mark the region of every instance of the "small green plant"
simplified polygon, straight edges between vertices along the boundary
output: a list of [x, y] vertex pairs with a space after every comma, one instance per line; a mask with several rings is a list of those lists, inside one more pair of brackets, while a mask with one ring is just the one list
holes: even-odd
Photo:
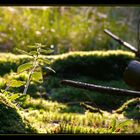
[[108, 129], [108, 133], [120, 133], [123, 127], [126, 126], [127, 126], [131, 123], [133, 122], [131, 120], [127, 120], [123, 121], [118, 124], [117, 123], [116, 119], [113, 119]]
[[45, 58], [41, 55], [46, 54], [44, 55], [49, 54], [53, 52], [53, 50], [51, 49], [45, 50], [44, 47], [46, 46], [39, 43], [35, 43], [35, 46], [30, 46], [31, 49], [32, 47], [32, 51], [28, 52], [24, 51], [25, 50], [17, 49], [16, 47], [16, 51], [18, 51], [20, 53], [27, 55], [31, 57], [30, 62], [25, 63], [20, 65], [17, 69], [17, 73], [14, 74], [20, 74], [26, 71], [28, 72], [28, 77], [26, 83], [24, 82], [26, 81], [14, 80], [16, 79], [8, 80], [6, 83], [7, 86], [5, 90], [8, 90], [9, 87], [19, 87], [25, 85], [25, 87], [23, 93], [24, 94], [26, 94], [31, 81], [31, 80], [35, 81], [39, 83], [43, 83], [43, 77], [42, 72], [43, 74], [42, 70], [43, 66], [45, 69], [48, 69], [54, 72], [54, 73], [56, 72], [52, 69], [53, 68], [46, 66], [50, 64], [50, 60], [46, 58]]

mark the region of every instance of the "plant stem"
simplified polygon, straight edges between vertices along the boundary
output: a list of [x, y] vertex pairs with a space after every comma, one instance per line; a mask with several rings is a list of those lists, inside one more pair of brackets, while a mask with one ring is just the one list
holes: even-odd
[[37, 48], [37, 55], [36, 56], [32, 56], [34, 57], [34, 61], [33, 62], [34, 66], [32, 70], [30, 71], [29, 76], [24, 89], [23, 94], [26, 94], [27, 91], [31, 80], [31, 77], [33, 73], [38, 65], [38, 64], [37, 60], [40, 54], [40, 48], [41, 47]]
[[27, 94], [26, 93], [28, 89], [28, 87], [30, 83], [30, 79], [31, 75], [30, 74], [26, 84], [24, 89], [23, 94]]
[[10, 85], [8, 85], [5, 89], [6, 92], [10, 87]]
[[[29, 76], [24, 89], [23, 94], [26, 94], [27, 91], [31, 80], [31, 77], [37, 65], [35, 64], [32, 70], [30, 71]], [[36, 59], [34, 60], [35, 62], [36, 64]]]

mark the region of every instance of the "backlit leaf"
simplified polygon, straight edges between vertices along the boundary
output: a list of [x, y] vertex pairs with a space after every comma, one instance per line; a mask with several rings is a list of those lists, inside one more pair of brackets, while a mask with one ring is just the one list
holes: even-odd
[[23, 81], [16, 80], [12, 80], [8, 82], [7, 85], [11, 87], [19, 87], [25, 84], [25, 82]]
[[28, 96], [30, 95], [25, 94], [27, 95], [23, 95], [23, 94], [19, 96], [18, 100], [19, 102], [23, 102], [30, 97]]
[[50, 54], [51, 53], [55, 51], [50, 49], [48, 49], [50, 50], [41, 49], [41, 52], [45, 54]]
[[31, 80], [38, 81], [43, 79], [42, 74], [42, 72], [34, 72], [31, 77], [33, 79]]
[[33, 66], [34, 65], [30, 63], [27, 63], [20, 65], [17, 70], [17, 73], [20, 73], [27, 70], [31, 69]]
[[27, 47], [31, 49], [36, 49], [36, 46], [30, 45]]
[[19, 94], [11, 94], [13, 95], [9, 96], [9, 99], [12, 101], [17, 100], [15, 99], [19, 98]]
[[31, 55], [29, 53], [23, 50], [16, 48], [15, 47], [15, 51], [16, 51], [22, 54], [29, 55]]
[[51, 63], [48, 59], [42, 58], [40, 58], [36, 59], [40, 62], [42, 62], [46, 64], [50, 64]]
[[37, 55], [37, 51], [30, 51], [29, 54], [32, 55]]

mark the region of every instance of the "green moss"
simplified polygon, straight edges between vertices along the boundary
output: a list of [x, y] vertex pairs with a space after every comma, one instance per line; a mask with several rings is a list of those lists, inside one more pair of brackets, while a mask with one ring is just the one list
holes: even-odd
[[29, 124], [27, 120], [21, 116], [20, 112], [17, 107], [13, 104], [1, 93], [0, 94], [0, 133], [24, 133], [22, 134], [27, 133], [35, 133], [35, 129], [32, 128]]
[[[134, 59], [135, 55], [136, 54], [127, 51], [115, 50], [116, 51], [110, 50], [108, 51], [99, 51], [79, 52], [73, 52], [60, 55], [44, 56], [41, 57], [48, 57], [48, 58], [53, 60], [51, 64], [51, 66], [56, 72], [55, 76], [56, 75], [64, 77], [76, 77], [80, 75], [84, 76], [88, 76], [94, 78], [102, 80], [108, 80], [119, 79], [123, 77], [123, 73], [127, 65], [130, 60]], [[9, 53], [0, 53], [1, 56], [0, 61], [0, 67], [1, 67], [0, 71], [0, 75], [3, 76], [11, 71], [17, 72], [16, 71], [18, 66], [30, 60], [30, 57], [29, 57], [25, 55], [16, 55]], [[45, 68], [45, 73], [50, 74], [52, 74], [52, 72], [48, 71], [47, 72]]]
[[130, 60], [134, 59], [134, 54], [130, 52], [118, 50], [113, 51], [109, 50], [111, 51], [99, 51], [79, 52], [73, 52], [61, 55], [55, 58], [51, 66], [56, 72], [56, 75], [67, 78], [82, 76], [86, 76], [91, 77], [95, 79], [102, 80], [116, 80], [123, 78], [123, 73]]
[[119, 108], [114, 112], [119, 113], [123, 113], [124, 115], [125, 116], [129, 118], [138, 119], [140, 119], [140, 98], [135, 98], [130, 100], [129, 100], [126, 102]]
[[0, 69], [1, 67], [0, 71], [0, 75], [3, 76], [6, 74], [11, 72], [12, 71], [16, 72], [18, 66], [24, 63], [29, 61], [30, 59], [28, 56], [24, 55], [15, 55], [11, 53], [0, 53], [1, 57], [0, 58]]

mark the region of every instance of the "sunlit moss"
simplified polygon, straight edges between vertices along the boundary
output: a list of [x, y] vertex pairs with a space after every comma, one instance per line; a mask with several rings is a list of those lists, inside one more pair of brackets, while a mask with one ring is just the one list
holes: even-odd
[[126, 102], [119, 108], [114, 112], [119, 113], [123, 113], [126, 117], [134, 119], [138, 119], [139, 121], [140, 117], [140, 98], [134, 98], [130, 100], [129, 100]]
[[[79, 134], [83, 133], [81, 134], [89, 133], [89, 134], [93, 133], [97, 134], [98, 133], [110, 133], [110, 129], [109, 127], [113, 125], [112, 123], [113, 119], [116, 119], [117, 123], [115, 129], [118, 129], [117, 126], [120, 123], [126, 120], [128, 120], [123, 116], [115, 114], [112, 114], [108, 112], [103, 111], [103, 116], [102, 116], [97, 113], [92, 113], [88, 111], [85, 112], [85, 114], [69, 113], [60, 113], [56, 108], [54, 112], [53, 110], [50, 112], [44, 110], [46, 109], [44, 109], [41, 114], [40, 111], [35, 109], [33, 110], [29, 110], [26, 112], [24, 112], [24, 114], [30, 123], [30, 124], [36, 128], [39, 133], [48, 133], [52, 134], [59, 133], [64, 133], [69, 134], [67, 133]], [[122, 130], [119, 132], [115, 132], [116, 130], [113, 131], [113, 133], [122, 133], [120, 132], [126, 133], [131, 133], [135, 132], [138, 133], [139, 131], [139, 123], [137, 122], [135, 122], [135, 126], [133, 125], [134, 121], [130, 122], [129, 126], [125, 127], [122, 126], [120, 129]], [[54, 104], [53, 102], [49, 102], [50, 106], [51, 104], [53, 105]], [[58, 103], [57, 103], [58, 105], [60, 104]], [[60, 106], [62, 105], [61, 103]]]

